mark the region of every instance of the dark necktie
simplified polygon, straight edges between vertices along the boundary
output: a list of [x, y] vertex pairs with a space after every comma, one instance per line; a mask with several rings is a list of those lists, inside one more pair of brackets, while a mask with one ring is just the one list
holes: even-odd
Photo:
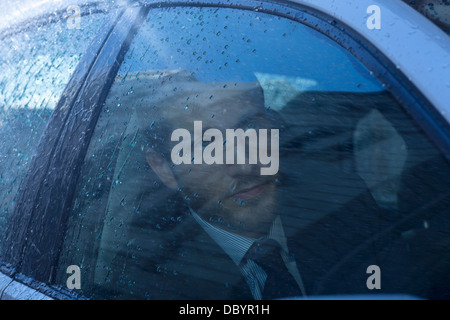
[[264, 289], [262, 295], [262, 299], [274, 299], [286, 297], [292, 297], [301, 295], [300, 289], [293, 277], [289, 272], [280, 254], [281, 249], [278, 243], [273, 240], [268, 240], [263, 243], [255, 242], [246, 254], [245, 259], [251, 259], [265, 271], [267, 278], [264, 285]]

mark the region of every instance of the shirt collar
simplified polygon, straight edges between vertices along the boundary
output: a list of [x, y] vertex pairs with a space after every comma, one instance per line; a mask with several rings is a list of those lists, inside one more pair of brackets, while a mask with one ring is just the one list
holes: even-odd
[[190, 208], [191, 213], [195, 219], [208, 234], [225, 252], [233, 261], [236, 265], [240, 264], [248, 249], [252, 246], [255, 241], [259, 241], [267, 239], [271, 239], [277, 241], [285, 252], [288, 252], [287, 247], [285, 234], [280, 217], [278, 215], [275, 219], [268, 234], [260, 239], [256, 239], [243, 236], [233, 233], [217, 227], [203, 220], [194, 210]]

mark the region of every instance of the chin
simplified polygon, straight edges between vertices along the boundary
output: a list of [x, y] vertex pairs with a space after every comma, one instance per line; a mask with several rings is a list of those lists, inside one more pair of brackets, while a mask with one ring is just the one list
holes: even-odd
[[272, 224], [272, 223], [276, 216], [275, 203], [274, 199], [266, 198], [261, 200], [255, 205], [244, 203], [229, 209], [227, 216], [229, 218], [223, 217], [223, 221], [226, 222], [225, 225], [229, 225], [235, 231], [244, 235], [254, 234], [261, 235], [267, 233]]
[[223, 229], [243, 235], [253, 237], [258, 234], [264, 235], [269, 229], [273, 221], [277, 214], [276, 205], [277, 194], [275, 185], [268, 185], [266, 190], [259, 195], [251, 199], [247, 200], [234, 199], [229, 197], [225, 200], [219, 200], [215, 197], [209, 197], [210, 200], [202, 204], [198, 203], [192, 207], [205, 221], [211, 222], [215, 225]]

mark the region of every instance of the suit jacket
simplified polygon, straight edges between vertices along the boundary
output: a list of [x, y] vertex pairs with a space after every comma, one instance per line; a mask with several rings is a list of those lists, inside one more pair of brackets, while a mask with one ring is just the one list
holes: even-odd
[[[366, 212], [372, 201], [372, 209], [377, 207], [368, 195], [354, 200], [341, 211], [331, 214], [317, 222], [288, 236], [288, 245], [290, 253], [294, 255], [307, 295], [360, 294], [370, 294], [375, 292], [367, 288], [368, 266], [377, 265], [381, 270], [381, 289], [375, 293], [403, 293], [426, 296], [430, 288], [429, 280], [424, 274], [424, 266], [420, 266], [416, 260], [418, 253], [407, 246], [412, 242], [403, 237], [395, 228], [391, 228], [389, 212], [380, 213], [377, 209], [377, 222], [372, 218], [375, 212]], [[115, 256], [110, 265], [113, 272], [107, 276], [108, 280], [99, 293], [118, 299], [178, 299], [252, 300], [253, 298], [248, 286], [239, 269], [224, 251], [220, 248], [191, 216], [187, 214], [178, 222], [163, 229], [151, 228], [146, 219], [134, 222], [126, 248], [115, 252]], [[361, 212], [365, 213], [367, 218], [361, 218]]]

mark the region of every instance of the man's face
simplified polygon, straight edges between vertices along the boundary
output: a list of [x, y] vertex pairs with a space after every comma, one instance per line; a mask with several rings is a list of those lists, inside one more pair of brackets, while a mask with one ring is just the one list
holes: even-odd
[[[174, 166], [170, 163], [176, 182], [189, 206], [205, 220], [217, 226], [243, 235], [255, 237], [263, 235], [269, 228], [274, 218], [276, 199], [276, 175], [260, 175], [260, 164], [248, 164], [248, 152], [257, 152], [258, 150], [249, 150], [247, 144], [245, 164], [215, 164], [181, 164]], [[270, 121], [262, 99], [257, 92], [261, 92], [253, 88], [253, 95], [247, 96], [236, 90], [216, 90], [187, 95], [178, 98], [165, 108], [164, 115], [165, 119], [169, 122], [173, 129], [184, 128], [191, 132], [192, 141], [191, 145], [201, 144], [203, 148], [210, 142], [202, 142], [202, 137], [194, 137], [194, 121], [202, 121], [203, 132], [210, 128], [221, 130], [225, 142], [225, 129], [256, 129], [269, 129], [274, 128], [274, 124]]]

